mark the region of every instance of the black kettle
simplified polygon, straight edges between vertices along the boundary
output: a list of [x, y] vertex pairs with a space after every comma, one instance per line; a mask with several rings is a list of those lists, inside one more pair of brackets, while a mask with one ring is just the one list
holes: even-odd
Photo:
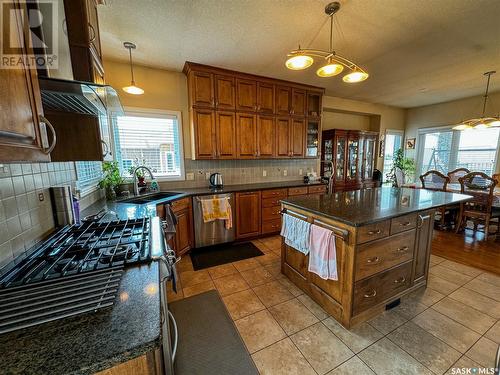
[[217, 172], [212, 174], [211, 174], [209, 178], [210, 186], [212, 188], [222, 188], [223, 186], [223, 179], [221, 174]]

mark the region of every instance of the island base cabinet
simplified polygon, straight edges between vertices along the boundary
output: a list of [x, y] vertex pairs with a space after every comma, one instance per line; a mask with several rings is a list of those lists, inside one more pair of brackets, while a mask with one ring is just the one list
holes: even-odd
[[434, 220], [434, 211], [426, 211], [419, 214], [417, 219], [418, 221], [416, 235], [416, 249], [414, 259], [413, 284], [417, 284], [426, 281], [429, 267], [431, 246]]

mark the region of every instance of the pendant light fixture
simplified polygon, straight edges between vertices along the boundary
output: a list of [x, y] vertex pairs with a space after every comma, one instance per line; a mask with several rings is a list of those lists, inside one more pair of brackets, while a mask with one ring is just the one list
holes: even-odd
[[476, 118], [465, 120], [453, 127], [454, 131], [455, 130], [482, 129], [492, 127], [500, 127], [500, 113], [495, 117], [485, 117], [486, 110], [489, 91], [490, 80], [491, 76], [497, 72], [495, 71], [490, 71], [483, 74], [487, 77], [487, 81], [483, 104], [482, 114], [480, 118]]
[[326, 63], [315, 72], [320, 77], [333, 77], [343, 72], [346, 67], [350, 71], [343, 77], [343, 81], [347, 83], [354, 83], [366, 80], [369, 76], [369, 74], [353, 62], [348, 59], [336, 54], [333, 48], [333, 16], [340, 8], [340, 2], [331, 2], [325, 8], [325, 12], [330, 18], [330, 39], [329, 50], [301, 49], [300, 44], [298, 49], [292, 51], [287, 55], [287, 59], [285, 65], [288, 69], [295, 70], [302, 70], [311, 66], [314, 61], [313, 56], [323, 58]]
[[144, 90], [135, 84], [133, 68], [132, 53], [132, 49], [136, 49], [136, 45], [134, 43], [130, 42], [124, 42], [123, 44], [126, 49], [128, 49], [129, 53], [130, 62], [131, 76], [131, 82], [130, 86], [123, 87], [124, 91], [130, 94], [136, 95], [140, 95], [144, 94]]

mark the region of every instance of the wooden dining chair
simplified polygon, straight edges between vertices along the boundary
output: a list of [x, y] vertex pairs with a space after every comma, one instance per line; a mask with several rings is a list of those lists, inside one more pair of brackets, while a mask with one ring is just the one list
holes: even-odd
[[500, 180], [500, 173], [498, 174], [494, 174], [493, 173], [492, 178], [497, 181], [496, 187], [497, 186], [499, 186]]
[[471, 171], [466, 168], [458, 168], [456, 169], [451, 171], [447, 174], [450, 179], [450, 183], [456, 184], [459, 183], [459, 178], [464, 176], [470, 172]]
[[[447, 186], [451, 178], [436, 170], [430, 170], [420, 176], [421, 183], [423, 188], [429, 190], [446, 192]], [[437, 211], [439, 213], [439, 217], [435, 217], [438, 219], [440, 229], [441, 228], [445, 228], [445, 220], [446, 214], [456, 216], [459, 209], [458, 205], [453, 206], [443, 206], [438, 208]]]
[[464, 202], [460, 204], [460, 217], [459, 222], [456, 228], [457, 233], [466, 226], [467, 219], [471, 219], [474, 224], [474, 230], [477, 230], [478, 224], [482, 223], [484, 226], [485, 239], [488, 240], [489, 230], [489, 226], [492, 219], [497, 219], [497, 235], [499, 230], [500, 220], [500, 208], [493, 207], [494, 191], [497, 181], [486, 174], [481, 172], [471, 172], [458, 179], [461, 186], [461, 193], [471, 196], [471, 200]]

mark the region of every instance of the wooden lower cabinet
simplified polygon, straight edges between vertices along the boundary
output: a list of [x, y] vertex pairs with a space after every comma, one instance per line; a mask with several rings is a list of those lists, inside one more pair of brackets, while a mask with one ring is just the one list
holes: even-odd
[[235, 194], [236, 198], [236, 210], [235, 214], [236, 222], [236, 239], [243, 239], [257, 236], [261, 234], [261, 191], [254, 191], [250, 192], [238, 192]]
[[[184, 198], [170, 203], [172, 209], [177, 219], [176, 232], [174, 236], [168, 240], [168, 244], [175, 252], [178, 257], [188, 252], [194, 245], [194, 235], [193, 218], [191, 198]], [[165, 218], [166, 207], [160, 204], [157, 208], [157, 215], [163, 219]]]
[[434, 221], [434, 211], [430, 210], [420, 213], [417, 218], [416, 245], [415, 258], [413, 276], [413, 283], [418, 283], [424, 281], [426, 278], [428, 273], [433, 229]]

